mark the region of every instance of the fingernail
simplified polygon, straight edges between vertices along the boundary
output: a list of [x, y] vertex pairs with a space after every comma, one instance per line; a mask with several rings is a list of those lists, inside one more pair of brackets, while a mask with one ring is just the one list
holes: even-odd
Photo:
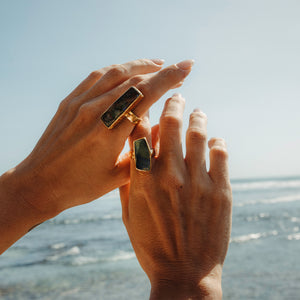
[[158, 65], [163, 65], [165, 61], [164, 59], [151, 59], [151, 61]]
[[201, 110], [198, 108], [196, 108], [192, 111], [198, 113], [199, 113], [201, 117], [206, 118], [207, 120], [207, 115]]
[[175, 93], [174, 92], [173, 97], [181, 97], [183, 96], [179, 93]]
[[191, 68], [194, 64], [195, 61], [191, 59], [192, 60], [185, 60], [180, 62], [176, 64], [177, 67], [183, 70], [187, 70]]

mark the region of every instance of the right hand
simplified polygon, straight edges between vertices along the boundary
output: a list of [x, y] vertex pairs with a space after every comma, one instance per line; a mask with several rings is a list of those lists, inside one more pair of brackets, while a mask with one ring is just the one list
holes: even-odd
[[125, 119], [112, 130], [107, 129], [100, 119], [103, 112], [131, 86], [136, 86], [145, 96], [133, 111], [139, 116], [143, 116], [154, 102], [170, 89], [180, 85], [191, 70], [192, 61], [188, 61], [167, 67], [161, 70], [162, 63], [155, 60], [142, 59], [119, 65], [113, 65], [93, 72], [68, 96], [61, 103], [57, 112], [31, 154], [19, 165], [2, 176], [3, 187], [18, 201], [25, 201], [39, 213], [43, 215], [42, 220], [54, 216], [69, 207], [89, 202], [122, 185], [126, 184], [129, 180], [129, 170], [130, 160], [128, 156], [119, 157], [126, 140], [134, 128], [134, 125]]

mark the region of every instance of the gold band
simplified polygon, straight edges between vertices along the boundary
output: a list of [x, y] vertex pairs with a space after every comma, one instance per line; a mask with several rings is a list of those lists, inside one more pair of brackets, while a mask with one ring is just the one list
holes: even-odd
[[126, 115], [125, 113], [125, 117], [132, 123], [136, 125], [137, 124], [141, 121], [141, 118], [136, 115], [131, 111], [129, 111]]

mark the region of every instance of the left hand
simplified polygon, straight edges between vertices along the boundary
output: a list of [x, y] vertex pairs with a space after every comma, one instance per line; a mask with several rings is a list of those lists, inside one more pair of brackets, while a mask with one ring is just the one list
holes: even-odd
[[134, 160], [132, 160], [131, 167], [130, 183], [120, 188], [124, 223], [126, 227], [138, 260], [151, 281], [151, 299], [207, 299], [220, 299], [222, 294], [221, 285], [222, 268], [229, 244], [231, 225], [231, 190], [228, 173], [226, 145], [222, 139], [213, 139], [209, 141], [210, 153], [210, 171], [206, 170], [205, 156], [206, 142], [206, 115], [196, 109], [190, 116], [190, 121], [186, 137], [186, 158], [183, 157], [181, 142], [182, 119], [184, 104], [184, 100], [180, 95], [176, 95], [167, 100], [161, 117], [159, 127], [152, 128], [152, 134], [147, 118], [136, 127], [130, 138], [130, 143], [139, 138], [146, 137], [150, 146], [152, 144], [156, 154], [150, 171], [146, 172], [136, 170]]

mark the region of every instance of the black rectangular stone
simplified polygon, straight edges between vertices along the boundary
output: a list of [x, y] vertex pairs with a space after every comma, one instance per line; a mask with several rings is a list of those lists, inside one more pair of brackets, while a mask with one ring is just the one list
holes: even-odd
[[119, 98], [102, 114], [101, 119], [105, 125], [107, 127], [110, 129], [114, 127], [124, 116], [126, 114], [136, 106], [136, 105], [143, 96], [141, 92], [137, 89], [135, 87], [131, 87]]
[[147, 142], [146, 138], [140, 138], [142, 139], [135, 140], [134, 143], [134, 153], [135, 157], [136, 169], [143, 171], [150, 171], [151, 167], [151, 151]]

